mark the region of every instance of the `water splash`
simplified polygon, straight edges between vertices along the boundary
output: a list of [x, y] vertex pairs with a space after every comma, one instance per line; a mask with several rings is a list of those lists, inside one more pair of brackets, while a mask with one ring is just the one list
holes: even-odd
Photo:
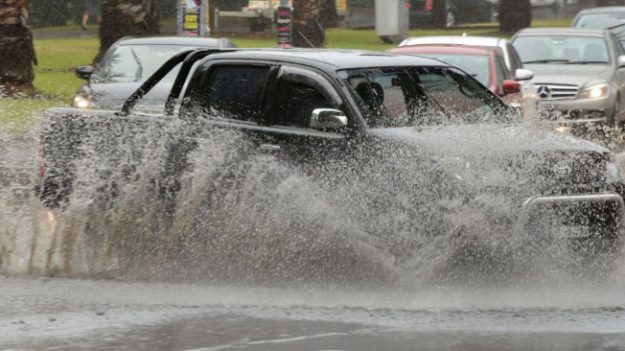
[[[315, 165], [295, 165], [276, 154], [259, 153], [247, 137], [232, 130], [201, 128], [202, 133], [180, 121], [116, 123], [100, 114], [82, 131], [81, 158], [76, 162], [75, 188], [65, 208], [48, 212], [35, 202], [30, 209], [40, 214], [33, 216], [33, 239], [21, 250], [5, 249], [3, 270], [11, 271], [22, 257], [30, 257], [26, 266], [30, 272], [53, 275], [266, 284], [311, 284], [425, 286], [433, 284], [459, 284], [463, 285], [544, 283], [558, 284], [578, 279], [584, 262], [577, 259], [579, 252], [563, 243], [536, 241], [536, 234], [517, 227], [523, 195], [539, 193], [549, 178], [529, 177], [545, 163], [545, 155], [523, 151], [517, 159], [509, 157], [510, 148], [484, 143], [469, 147], [463, 155], [449, 156], [454, 147], [449, 141], [462, 139], [464, 131], [452, 131], [448, 139], [439, 141], [436, 149], [446, 155], [400, 144], [380, 142], [374, 148], [354, 148], [351, 157]], [[192, 150], [186, 158], [172, 152], [172, 145]], [[528, 133], [521, 137], [532, 139], [532, 145], [541, 145], [540, 134]], [[17, 235], [3, 233], [2, 243], [15, 243]], [[529, 178], [506, 188], [513, 176]], [[503, 141], [513, 136], [512, 131], [504, 131]], [[181, 171], [173, 177], [166, 176], [173, 169]]]

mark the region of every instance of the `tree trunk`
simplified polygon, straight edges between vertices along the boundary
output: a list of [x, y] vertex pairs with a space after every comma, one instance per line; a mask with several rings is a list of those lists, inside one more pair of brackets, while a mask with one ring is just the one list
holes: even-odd
[[532, 16], [532, 9], [530, 0], [501, 0], [500, 3], [499, 15], [500, 31], [508, 33], [513, 33], [521, 29], [526, 28], [531, 26]]
[[10, 91], [15, 90], [32, 89], [32, 83], [34, 78], [33, 65], [37, 63], [34, 50], [32, 33], [28, 24], [28, 12], [29, 0], [0, 0], [0, 87]]
[[434, 28], [445, 28], [447, 23], [446, 21], [447, 13], [447, 0], [433, 0], [432, 20], [432, 24]]
[[93, 62], [98, 62], [102, 57], [108, 48], [119, 39], [126, 36], [141, 36], [159, 34], [159, 23], [158, 8], [153, 0], [102, 0], [101, 6], [102, 20], [99, 30], [100, 42], [100, 50]]
[[338, 23], [338, 15], [336, 7], [336, 0], [323, 0], [322, 11], [321, 9], [320, 20], [323, 28], [333, 28], [337, 27]]
[[309, 47], [320, 48], [324, 46], [325, 38], [325, 31], [320, 21], [321, 7], [321, 0], [293, 0], [292, 4], [294, 9], [293, 18], [293, 45], [296, 47]]

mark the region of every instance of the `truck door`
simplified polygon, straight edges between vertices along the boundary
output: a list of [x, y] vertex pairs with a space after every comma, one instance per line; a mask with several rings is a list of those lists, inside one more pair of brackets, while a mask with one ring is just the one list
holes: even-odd
[[[208, 150], [201, 156], [206, 158], [206, 162], [228, 163], [221, 168], [227, 169], [232, 164], [240, 164], [249, 159], [250, 155], [256, 153], [256, 148], [261, 145], [265, 134], [263, 130], [267, 114], [268, 88], [277, 73], [277, 66], [268, 64], [232, 63], [216, 63], [210, 62], [202, 66], [198, 67], [183, 99], [180, 109], [180, 118], [198, 126], [194, 128], [181, 128], [188, 134], [182, 135], [178, 134], [174, 135], [165, 170], [166, 176], [177, 181], [184, 172], [191, 168], [192, 161], [188, 158], [191, 152], [204, 144]], [[229, 156], [220, 161], [218, 151], [225, 148]]]
[[311, 118], [316, 109], [327, 109], [340, 110], [345, 115], [345, 110], [340, 96], [335, 88], [322, 74], [306, 69], [288, 66], [283, 66], [278, 76], [277, 87], [277, 93], [273, 101], [271, 117], [268, 121], [273, 138], [272, 145], [267, 145], [268, 150], [272, 148], [291, 161], [303, 165], [314, 165], [320, 162], [327, 163], [339, 157], [346, 158], [347, 154], [345, 129], [338, 128], [334, 130], [321, 130], [311, 125]]

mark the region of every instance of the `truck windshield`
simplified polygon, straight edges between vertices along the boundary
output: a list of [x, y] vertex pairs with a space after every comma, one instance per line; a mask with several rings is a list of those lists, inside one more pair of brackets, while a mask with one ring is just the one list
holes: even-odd
[[508, 107], [473, 78], [456, 68], [440, 67], [395, 67], [391, 68], [375, 68], [344, 71], [345, 77], [352, 94], [368, 124], [372, 128], [390, 128], [397, 127], [476, 123], [507, 123], [514, 119]]

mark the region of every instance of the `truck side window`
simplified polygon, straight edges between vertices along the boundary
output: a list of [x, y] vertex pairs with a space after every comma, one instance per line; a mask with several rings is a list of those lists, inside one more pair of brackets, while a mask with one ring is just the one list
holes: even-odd
[[235, 66], [218, 66], [214, 68], [209, 79], [206, 91], [208, 95], [203, 103], [203, 108], [205, 112], [212, 116], [246, 121], [257, 121], [261, 116], [261, 105], [266, 84], [270, 69], [262, 66], [246, 66], [239, 65]]
[[334, 108], [334, 104], [331, 103], [321, 91], [307, 82], [307, 79], [298, 80], [294, 74], [287, 78], [283, 78], [280, 84], [277, 104], [275, 125], [292, 126], [304, 128], [308, 128], [312, 113], [315, 109], [322, 108]]

